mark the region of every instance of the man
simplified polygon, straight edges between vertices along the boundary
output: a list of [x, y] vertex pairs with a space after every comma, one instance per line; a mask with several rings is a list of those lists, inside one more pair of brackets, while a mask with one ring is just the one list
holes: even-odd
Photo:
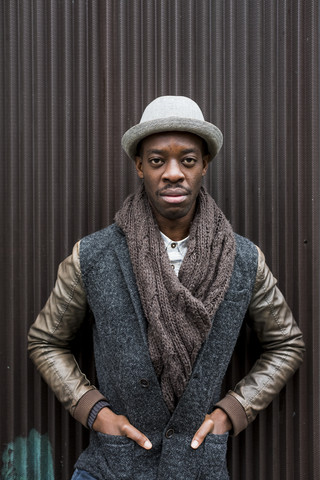
[[[134, 162], [143, 185], [136, 194], [129, 197], [116, 215], [114, 225], [83, 239], [74, 247], [73, 252], [59, 267], [57, 282], [47, 303], [28, 333], [30, 356], [57, 396], [74, 417], [91, 430], [90, 445], [79, 457], [73, 479], [227, 479], [226, 446], [229, 432], [237, 435], [268, 405], [301, 363], [304, 349], [301, 333], [259, 249], [248, 240], [235, 234], [227, 220], [201, 184], [210, 163], [222, 146], [222, 134], [218, 128], [205, 121], [198, 105], [186, 97], [167, 96], [157, 98], [147, 106], [139, 123], [123, 135], [122, 146]], [[224, 398], [220, 398], [220, 388], [246, 312], [263, 348], [263, 353], [250, 372]], [[88, 304], [94, 316], [94, 345], [99, 391], [82, 374], [69, 349], [69, 345], [85, 316]]]

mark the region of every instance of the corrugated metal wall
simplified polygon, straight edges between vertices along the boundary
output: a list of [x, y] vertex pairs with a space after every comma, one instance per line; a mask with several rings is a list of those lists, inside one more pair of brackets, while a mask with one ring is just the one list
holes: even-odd
[[[2, 0], [0, 7], [0, 51], [1, 291], [0, 377], [3, 386], [0, 398], [2, 479], [68, 479], [75, 459], [87, 441], [87, 433], [65, 413], [36, 373], [26, 354], [26, 332], [52, 289], [58, 264], [79, 238], [112, 222], [114, 213], [137, 184], [133, 167], [119, 147], [123, 131], [139, 120], [142, 108], [157, 95], [181, 94], [193, 97], [201, 106], [207, 119], [217, 124], [224, 133], [225, 144], [206, 180], [207, 186], [238, 232], [247, 236], [260, 245], [304, 332], [307, 345], [306, 361], [300, 371], [275, 401], [246, 432], [230, 442], [229, 465], [232, 480], [290, 480], [319, 478], [319, 125], [319, 19], [318, 2], [310, 0], [257, 1], [211, 0]], [[250, 334], [244, 331], [227, 378], [232, 384], [251, 362]], [[90, 373], [92, 369], [87, 353], [82, 361]]]

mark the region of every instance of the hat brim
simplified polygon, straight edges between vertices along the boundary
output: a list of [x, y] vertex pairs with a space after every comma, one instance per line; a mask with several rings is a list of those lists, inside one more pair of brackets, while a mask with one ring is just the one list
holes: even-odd
[[137, 153], [137, 147], [140, 141], [148, 136], [158, 133], [170, 131], [180, 131], [192, 133], [199, 136], [205, 140], [207, 144], [211, 161], [218, 153], [223, 145], [223, 136], [218, 127], [208, 122], [200, 120], [176, 117], [168, 117], [144, 122], [136, 125], [127, 130], [123, 136], [121, 144], [128, 156], [134, 160]]

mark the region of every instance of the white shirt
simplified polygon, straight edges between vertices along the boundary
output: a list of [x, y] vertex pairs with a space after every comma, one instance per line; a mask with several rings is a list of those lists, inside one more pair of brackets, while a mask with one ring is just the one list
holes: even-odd
[[176, 274], [178, 277], [179, 270], [181, 266], [183, 260], [187, 251], [187, 247], [189, 236], [179, 241], [174, 241], [169, 238], [161, 232], [160, 232], [165, 244], [166, 250], [168, 254], [170, 263]]

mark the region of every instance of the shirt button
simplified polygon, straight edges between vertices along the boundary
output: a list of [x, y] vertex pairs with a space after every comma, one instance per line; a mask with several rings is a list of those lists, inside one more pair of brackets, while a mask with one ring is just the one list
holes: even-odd
[[167, 430], [165, 434], [166, 438], [170, 439], [174, 434], [174, 429], [171, 428]]
[[141, 386], [144, 388], [150, 387], [149, 386], [149, 381], [145, 379], [141, 379], [140, 382]]
[[174, 249], [177, 245], [177, 243], [173, 243], [175, 242], [171, 243], [171, 248], [173, 248]]
[[172, 269], [175, 269], [175, 265], [173, 264], [171, 264]]

